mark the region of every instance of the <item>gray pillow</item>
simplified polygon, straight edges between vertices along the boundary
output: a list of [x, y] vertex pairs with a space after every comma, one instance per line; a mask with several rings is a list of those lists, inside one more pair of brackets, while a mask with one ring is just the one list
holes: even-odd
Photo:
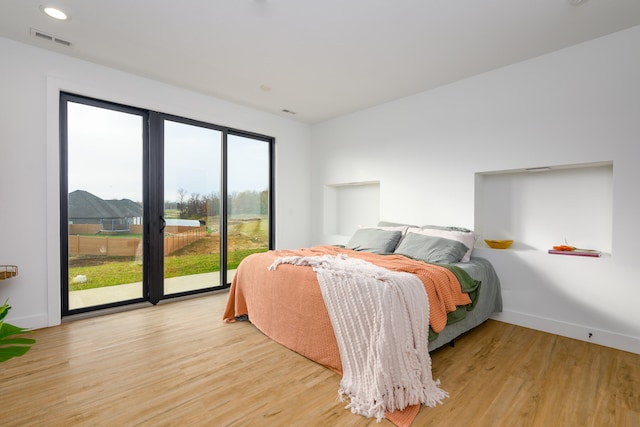
[[344, 247], [350, 249], [381, 254], [384, 253], [393, 253], [402, 235], [402, 231], [390, 230], [384, 230], [373, 228], [363, 228], [357, 230]]
[[463, 257], [469, 248], [459, 241], [433, 236], [423, 235], [415, 233], [409, 232], [395, 250], [395, 253], [407, 256], [411, 258], [431, 263], [438, 263], [451, 264], [459, 262]]

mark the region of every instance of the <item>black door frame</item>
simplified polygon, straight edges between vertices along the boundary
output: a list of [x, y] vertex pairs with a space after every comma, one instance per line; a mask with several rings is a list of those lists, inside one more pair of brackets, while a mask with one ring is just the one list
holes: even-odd
[[[268, 226], [268, 249], [275, 248], [275, 169], [275, 138], [259, 134], [159, 112], [129, 106], [61, 91], [59, 104], [60, 118], [60, 187], [61, 303], [62, 317], [143, 302], [149, 302], [155, 305], [161, 300], [226, 288], [231, 285], [227, 282], [227, 242], [228, 236], [227, 223], [228, 219], [227, 186], [227, 153], [228, 135], [235, 135], [263, 141], [268, 144], [269, 161]], [[67, 176], [68, 166], [67, 131], [67, 102], [75, 102], [91, 106], [140, 115], [143, 120], [143, 217], [143, 298], [69, 310], [68, 260], [68, 183]], [[220, 286], [164, 296], [163, 281], [164, 257], [163, 253], [164, 203], [164, 180], [163, 171], [164, 149], [164, 119], [222, 131], [221, 158], [220, 271]]]

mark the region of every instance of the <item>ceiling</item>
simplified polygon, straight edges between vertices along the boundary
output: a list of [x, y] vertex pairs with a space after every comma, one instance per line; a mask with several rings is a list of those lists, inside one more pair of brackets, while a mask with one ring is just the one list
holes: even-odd
[[[640, 24], [640, 0], [587, 0], [576, 6], [570, 5], [574, 0], [178, 0], [3, 0], [0, 4], [0, 36], [37, 46], [304, 122], [315, 123], [433, 88]], [[66, 21], [56, 21], [41, 12], [41, 6], [56, 6], [71, 17]], [[72, 44], [68, 46], [33, 36], [32, 28]]]

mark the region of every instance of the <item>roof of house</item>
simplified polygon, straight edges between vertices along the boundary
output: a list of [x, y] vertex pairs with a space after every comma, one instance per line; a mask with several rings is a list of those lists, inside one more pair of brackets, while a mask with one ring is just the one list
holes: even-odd
[[202, 225], [199, 220], [181, 219], [169, 218], [165, 220], [167, 226], [173, 226], [194, 227], [198, 227]]
[[68, 214], [69, 218], [93, 218], [97, 219], [112, 218], [139, 217], [143, 216], [143, 209], [141, 205], [129, 199], [113, 200], [104, 200], [84, 190], [76, 190], [68, 194]]

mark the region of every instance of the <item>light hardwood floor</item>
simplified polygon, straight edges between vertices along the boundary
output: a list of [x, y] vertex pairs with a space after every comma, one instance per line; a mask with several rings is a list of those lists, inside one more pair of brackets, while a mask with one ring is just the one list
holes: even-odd
[[[249, 323], [224, 324], [220, 318], [228, 293], [224, 292], [203, 297], [67, 323], [60, 326], [35, 331], [33, 335], [37, 342], [30, 352], [0, 365], [0, 426], [382, 426], [392, 426], [386, 419], [380, 423], [352, 414], [336, 401], [339, 376], [270, 340]], [[457, 340], [454, 348], [447, 347], [432, 352], [433, 372], [451, 396], [437, 408], [421, 408], [413, 426], [640, 426], [640, 355], [620, 351], [494, 321], [490, 321]]]

